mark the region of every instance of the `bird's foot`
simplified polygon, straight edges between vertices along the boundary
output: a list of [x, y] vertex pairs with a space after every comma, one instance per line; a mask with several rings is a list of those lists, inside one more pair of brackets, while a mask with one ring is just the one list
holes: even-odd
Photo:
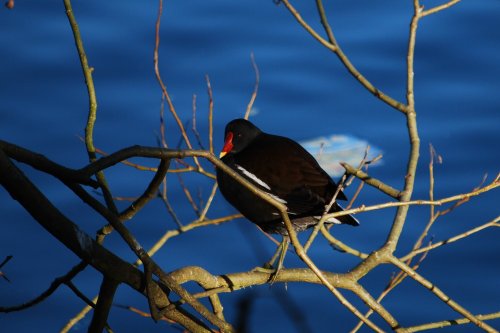
[[252, 269], [253, 272], [259, 272], [268, 274], [272, 274], [276, 272], [276, 269], [271, 266], [272, 267], [267, 266], [267, 263], [262, 266], [258, 266]]
[[267, 263], [265, 263], [262, 267], [260, 266], [255, 267], [252, 271], [255, 272], [259, 272], [263, 273], [268, 274], [270, 275], [268, 281], [271, 285], [275, 282], [277, 277], [283, 266], [276, 268], [275, 268]]
[[[265, 263], [262, 267], [255, 267], [252, 271], [265, 273], [270, 275], [268, 282], [273, 283], [276, 281], [278, 275], [283, 267], [284, 258], [288, 248], [289, 242], [289, 238], [284, 235], [283, 240], [279, 246], [278, 246], [277, 250], [269, 262]], [[274, 268], [274, 264], [278, 260], [277, 266], [278, 267]]]

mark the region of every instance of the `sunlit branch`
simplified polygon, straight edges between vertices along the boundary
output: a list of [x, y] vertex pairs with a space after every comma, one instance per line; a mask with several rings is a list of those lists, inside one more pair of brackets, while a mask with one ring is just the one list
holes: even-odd
[[212, 89], [209, 77], [210, 76], [206, 75], [207, 90], [208, 98], [209, 96], [208, 121], [208, 125], [209, 131], [208, 135], [209, 141], [209, 152], [213, 154], [214, 153], [213, 140], [213, 110], [214, 106]]
[[422, 17], [429, 15], [434, 14], [440, 11], [448, 8], [456, 4], [462, 0], [452, 0], [446, 3], [432, 8], [427, 10], [424, 10], [422, 13]]
[[[451, 326], [467, 324], [471, 323], [470, 319], [464, 318], [459, 318], [455, 319], [430, 323], [414, 326], [404, 328], [409, 332], [416, 332], [446, 327]], [[488, 314], [482, 315], [475, 315], [476, 318], [483, 321], [487, 320], [491, 320], [500, 318], [500, 311], [495, 313]]]
[[439, 288], [434, 284], [429, 281], [405, 264], [402, 261], [395, 257], [390, 257], [391, 263], [405, 272], [409, 276], [416, 281], [421, 284], [451, 308], [468, 319], [474, 324], [488, 332], [493, 333], [497, 331], [489, 325], [475, 316], [452, 299], [447, 295]]
[[260, 75], [258, 67], [253, 52], [250, 55], [251, 62], [255, 73], [255, 82], [254, 89], [249, 102], [246, 109], [244, 117], [244, 119], [248, 119], [254, 103], [256, 99], [258, 91], [260, 80]]
[[[402, 103], [395, 100], [378, 89], [359, 72], [342, 50], [336, 42], [330, 28], [328, 34], [332, 36], [332, 42], [336, 43], [333, 44], [322, 37], [304, 20], [300, 14], [292, 5], [288, 0], [282, 0], [279, 2], [285, 5], [292, 15], [303, 28], [325, 47], [336, 54], [351, 75], [357, 80], [370, 92], [378, 98], [397, 110], [403, 113], [407, 113], [407, 107]], [[321, 12], [320, 8], [317, 9]], [[330, 26], [327, 22], [326, 25]], [[324, 27], [325, 23], [323, 23]]]
[[[96, 153], [93, 138], [93, 133], [97, 112], [97, 99], [92, 75], [93, 69], [89, 66], [88, 61], [79, 29], [72, 7], [70, 0], [64, 0], [64, 4], [66, 12], [72, 31], [80, 61], [87, 88], [87, 92], [89, 97], [89, 109], [87, 123], [85, 129], [85, 143], [89, 159], [92, 162], [96, 160]], [[96, 176], [108, 207], [116, 212], [117, 209], [112, 198], [113, 198], [103, 172], [97, 172]]]
[[353, 167], [347, 163], [341, 162], [340, 164], [344, 167], [347, 173], [352, 175], [358, 178], [367, 184], [374, 187], [392, 197], [396, 199], [400, 198], [401, 192], [394, 188], [386, 184], [381, 181], [370, 176], [358, 168]]
[[468, 199], [472, 197], [476, 196], [494, 189], [500, 186], [500, 179], [497, 177], [493, 182], [488, 185], [473, 191], [467, 193], [456, 195], [438, 200], [431, 201], [429, 200], [415, 200], [403, 202], [391, 202], [369, 206], [363, 205], [359, 207], [338, 212], [331, 213], [324, 216], [321, 218], [326, 219], [341, 216], [382, 209], [386, 208], [406, 206], [417, 205], [427, 205], [440, 206], [447, 203]]
[[411, 251], [410, 253], [399, 259], [404, 261], [417, 255], [421, 253], [427, 252], [434, 249], [442, 246], [447, 245], [469, 236], [485, 229], [489, 227], [496, 226], [496, 227], [500, 226], [499, 221], [500, 223], [500, 216], [497, 216], [496, 218], [482, 225], [450, 238], [445, 240], [434, 243], [431, 245]]

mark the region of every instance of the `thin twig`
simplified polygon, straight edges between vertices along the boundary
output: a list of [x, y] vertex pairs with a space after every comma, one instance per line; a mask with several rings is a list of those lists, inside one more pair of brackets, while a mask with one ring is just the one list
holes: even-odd
[[147, 252], [151, 257], [170, 239], [190, 230], [201, 227], [209, 226], [218, 225], [222, 223], [228, 222], [238, 218], [242, 218], [242, 214], [234, 214], [219, 218], [201, 221], [195, 220], [190, 223], [180, 227], [179, 229], [169, 230], [163, 234], [163, 235]]
[[122, 220], [126, 220], [132, 218], [136, 214], [152, 199], [157, 197], [158, 188], [162, 183], [169, 167], [170, 161], [166, 160], [161, 160], [158, 170], [155, 174], [153, 178], [148, 186], [142, 195], [138, 198], [126, 209], [120, 213], [119, 218]]
[[[181, 173], [196, 172], [208, 177], [212, 179], [216, 179], [216, 175], [203, 169], [196, 167], [190, 165], [184, 161], [175, 160], [177, 162], [187, 167], [183, 168], [170, 168], [167, 173]], [[158, 170], [156, 167], [152, 167], [146, 166], [131, 162], [127, 160], [120, 161], [120, 163], [134, 168], [141, 171], [146, 171], [155, 172]], [[104, 156], [108, 156], [108, 153], [96, 147], [96, 152]], [[205, 149], [201, 143], [200, 141], [200, 148]], [[89, 180], [88, 183], [92, 186], [91, 180]], [[87, 184], [87, 182], [81, 182], [83, 184]]]
[[[336, 201], [339, 194], [353, 182], [353, 176], [348, 179], [348, 175], [346, 172], [342, 177], [337, 186], [337, 188], [329, 203], [325, 207], [323, 214], [324, 215], [328, 213]], [[326, 220], [321, 218], [318, 223], [314, 226], [313, 230], [306, 243], [303, 249], [307, 252], [312, 243], [316, 237], [320, 229], [322, 229]], [[360, 170], [365, 163], [368, 155], [369, 149], [368, 145], [365, 150], [364, 156], [358, 166]]]
[[[174, 118], [181, 132], [181, 134], [188, 148], [192, 150], [192, 146], [183, 124], [178, 115], [165, 85], [161, 76], [159, 68], [159, 57], [160, 35], [160, 29], [161, 19], [163, 8], [163, 1], [159, 0], [158, 14], [155, 27], [155, 38], [154, 61], [154, 67], [155, 75], [162, 91], [162, 93], [168, 104], [170, 112]], [[194, 160], [198, 168], [202, 169], [201, 164], [200, 166], [196, 157]]]
[[[132, 306], [120, 305], [117, 304], [114, 306], [128, 310], [139, 315], [143, 317], [150, 318], [151, 318], [151, 314], [147, 312], [143, 311]], [[159, 320], [169, 322], [167, 323], [175, 324], [175, 322], [165, 317], [161, 317], [163, 318], [159, 318]]]
[[199, 146], [201, 149], [205, 149], [202, 142], [200, 134], [197, 129], [196, 113], [197, 109], [196, 104], [197, 97], [196, 94], [193, 94], [192, 101], [192, 130], [195, 135], [196, 138]]
[[[156, 172], [158, 168], [154, 167], [150, 167], [131, 162], [127, 160], [126, 160], [119, 162], [125, 165], [129, 166], [141, 171], [149, 171]], [[96, 148], [96, 152], [101, 155], [104, 156], [110, 155], [108, 153], [103, 150], [99, 149], [101, 148]]]
[[256, 99], [258, 91], [260, 79], [260, 75], [258, 67], [256, 63], [255, 58], [253, 52], [250, 55], [251, 62], [255, 73], [255, 82], [254, 89], [249, 102], [247, 106], [246, 111], [244, 117], [244, 119], [248, 119], [254, 103]]
[[162, 185], [162, 190], [160, 196], [166, 207], [168, 212], [171, 216], [172, 218], [179, 228], [183, 226], [181, 222], [178, 218], [176, 213], [175, 212], [169, 201], [167, 193], [167, 178], [165, 178]]
[[53, 280], [48, 289], [43, 292], [35, 298], [25, 303], [19, 305], [7, 307], [0, 307], [0, 312], [6, 313], [18, 311], [23, 310], [30, 307], [40, 303], [46, 299], [56, 291], [61, 285], [66, 283], [72, 279], [88, 265], [82, 261], [77, 265], [72, 268], [69, 272]]
[[340, 216], [354, 214], [362, 212], [377, 210], [384, 208], [397, 207], [409, 206], [414, 205], [429, 205], [440, 206], [447, 203], [468, 199], [472, 197], [476, 196], [494, 189], [500, 186], [500, 181], [498, 178], [488, 185], [473, 191], [437, 200], [432, 201], [428, 200], [416, 200], [401, 202], [391, 202], [369, 206], [362, 205], [356, 208], [345, 210], [340, 212], [336, 212], [325, 215], [322, 218], [326, 219]]
[[199, 208], [195, 202], [188, 187], [186, 185], [182, 177], [182, 174], [180, 173], [177, 174], [178, 181], [188, 201], [191, 205], [194, 211], [198, 216], [199, 214]]
[[160, 141], [161, 147], [165, 148], [169, 148], [166, 140], [165, 129], [165, 111], [164, 113], [165, 105], [165, 97], [162, 93], [160, 105]]
[[93, 308], [95, 308], [95, 302], [87, 297], [70, 281], [66, 281], [65, 284], [72, 290], [75, 295], [81, 299], [89, 306]]
[[280, 211], [281, 216], [283, 220], [292, 244], [294, 247], [297, 254], [316, 275], [322, 283], [339, 301], [339, 302], [372, 329], [377, 332], [384, 332], [378, 326], [364, 316], [327, 280], [323, 274], [314, 263], [307, 255], [298, 238], [291, 222], [288, 216], [286, 206], [270, 197], [266, 197], [267, 201]]
[[407, 113], [407, 107], [402, 103], [390, 97], [378, 89], [359, 72], [356, 67], [352, 64], [347, 56], [343, 52], [337, 43], [333, 44], [322, 37], [302, 18], [300, 14], [291, 4], [288, 0], [282, 0], [279, 2], [284, 4], [292, 15], [303, 28], [325, 47], [336, 54], [339, 59], [352, 76], [366, 88], [370, 92], [375, 96], [397, 110], [403, 113]]
[[483, 321], [479, 319], [448, 296], [442, 290], [419, 274], [401, 261], [397, 258], [393, 256], [389, 258], [391, 263], [403, 271], [416, 281], [426, 288], [432, 293], [440, 299], [447, 305], [454, 310], [468, 319], [474, 324], [488, 332], [493, 333], [498, 331], [493, 328], [487, 324]]
[[[362, 188], [363, 189], [365, 182], [361, 181], [356, 189], [355, 193], [354, 193], [345, 209], [349, 209], [351, 208], [361, 192]], [[365, 170], [368, 170], [369, 164], [366, 164], [365, 166]], [[354, 177], [351, 177], [351, 183], [354, 179]]]
[[[404, 328], [409, 332], [416, 332], [433, 329], [446, 327], [451, 326], [467, 324], [471, 323], [470, 319], [464, 318], [458, 318], [454, 319], [436, 322]], [[484, 321], [487, 320], [497, 319], [500, 318], [500, 311], [495, 313], [487, 314], [483, 315], [479, 314], [474, 317]]]
[[[60, 333], [66, 333], [70, 331], [77, 323], [85, 317], [87, 313], [91, 311], [92, 309], [93, 308], [88, 305], [87, 305], [74, 316], [61, 328]], [[92, 300], [93, 303], [97, 302], [97, 297], [94, 297]]]
[[413, 257], [421, 253], [427, 252], [434, 249], [442, 246], [447, 245], [469, 236], [480, 231], [493, 226], [500, 226], [499, 221], [500, 223], [500, 216], [497, 216], [496, 218], [482, 225], [450, 238], [445, 240], [434, 243], [431, 245], [411, 251], [410, 253], [399, 259], [404, 261]]
[[213, 199], [216, 193], [218, 186], [217, 182], [216, 181], [212, 187], [212, 188], [211, 192], [203, 209], [200, 214], [198, 221], [202, 221], [204, 220], [209, 209], [213, 201]]
[[433, 8], [426, 10], [425, 9], [422, 13], [422, 17], [424, 17], [428, 15], [434, 14], [440, 11], [448, 8], [456, 4], [462, 0], [452, 0], [442, 5], [441, 5], [433, 7]]
[[213, 140], [213, 110], [214, 106], [212, 89], [210, 80], [208, 75], [206, 75], [207, 90], [208, 98], [209, 96], [208, 120], [209, 134], [208, 132], [209, 140], [209, 152], [213, 154], [214, 153]]
[[[344, 187], [344, 184], [348, 175], [344, 174], [339, 182], [336, 190], [330, 201], [325, 207], [323, 214], [323, 215], [327, 214], [335, 202], [339, 194]], [[326, 219], [320, 219], [318, 223], [314, 226], [313, 230], [309, 237], [304, 246], [304, 251], [307, 253], [308, 250], [311, 245], [318, 234], [320, 229], [324, 226]]]
[[369, 185], [374, 187], [383, 192], [396, 199], [400, 197], [401, 193], [399, 190], [395, 189], [388, 185], [377, 179], [373, 178], [366, 173], [361, 170], [354, 167], [344, 162], [339, 163], [345, 168], [346, 172], [358, 178]]
[[8, 255], [0, 264], [0, 269], [14, 257], [12, 255]]
[[[436, 157], [439, 164], [441, 164], [442, 160], [441, 156], [437, 155], [437, 154], [433, 146], [430, 144], [429, 148], [430, 154], [430, 159], [428, 169], [429, 167], [429, 200], [434, 202], [434, 158]], [[430, 215], [429, 220], [426, 226], [415, 243], [413, 247], [412, 251], [414, 251], [421, 247], [422, 244], [430, 229], [438, 217], [435, 213], [435, 206], [430, 204]], [[408, 261], [404, 260], [409, 266], [412, 258], [409, 258]]]
[[[392, 276], [385, 288], [380, 294], [376, 301], [379, 303], [394, 289], [409, 275], [400, 270], [397, 274]], [[411, 269], [417, 270], [422, 262], [426, 258], [427, 252], [421, 257], [417, 264], [413, 265]], [[365, 324], [360, 320], [357, 325], [351, 331], [351, 333], [357, 332]], [[375, 310], [370, 308], [365, 315], [366, 318], [370, 317]]]
[[324, 226], [321, 230], [321, 231], [323, 235], [331, 245], [340, 250], [344, 252], [358, 257], [362, 259], [364, 259], [368, 257], [368, 255], [345, 244], [331, 235], [325, 227]]

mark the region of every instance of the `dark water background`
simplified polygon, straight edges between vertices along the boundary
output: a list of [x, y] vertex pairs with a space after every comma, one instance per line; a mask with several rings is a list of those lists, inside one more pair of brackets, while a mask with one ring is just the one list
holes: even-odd
[[[206, 138], [207, 100], [205, 74], [210, 75], [215, 101], [216, 150], [220, 149], [224, 123], [243, 114], [255, 83], [249, 55], [254, 53], [262, 76], [256, 106], [260, 112], [252, 119], [264, 130], [302, 140], [335, 133], [347, 133], [363, 138], [384, 150], [384, 165], [371, 170], [373, 175], [398, 188], [402, 185], [409, 148], [404, 117], [367, 93], [345, 70], [333, 56], [303, 31], [283, 6], [277, 6], [271, 1], [173, 1], [165, 2], [161, 33], [160, 69], [179, 114], [186, 122], [191, 116], [192, 93], [197, 95], [199, 132]], [[451, 9], [423, 19], [418, 30], [415, 69], [416, 102], [422, 146], [414, 198], [428, 198], [428, 146], [431, 142], [445, 160], [435, 171], [437, 198], [466, 192], [481, 182], [484, 174], [494, 177], [500, 167], [500, 1], [494, 0], [463, 1]], [[61, 2], [17, 1], [15, 10], [0, 9], [0, 137], [43, 154], [57, 162], [76, 168], [87, 163], [85, 149], [78, 136], [82, 136], [88, 108], [88, 99], [70, 28]], [[74, 8], [94, 76], [99, 106], [95, 134], [96, 145], [108, 153], [133, 144], [155, 145], [159, 126], [160, 92], [153, 73], [154, 26], [157, 13], [157, 2], [75, 2]], [[360, 71], [381, 90], [402, 101], [405, 97], [405, 58], [412, 1], [359, 1], [336, 1], [326, 4], [338, 42]], [[0, 281], [0, 305], [21, 304], [42, 292], [56, 276], [63, 274], [79, 261], [32, 220], [2, 188], [0, 192], [0, 258], [14, 254], [14, 259], [2, 269], [12, 282]], [[431, 252], [419, 271], [473, 313], [496, 312], [500, 307], [499, 228], [481, 232], [458, 243]], [[345, 332], [357, 321], [322, 287], [289, 284], [286, 293], [282, 285], [255, 287], [222, 296], [227, 318], [235, 323], [238, 302], [251, 294], [256, 295], [248, 316], [250, 332], [298, 331], [282, 305], [294, 303], [303, 311], [308, 332]], [[169, 241], [155, 258], [167, 271], [189, 265], [200, 265], [215, 274], [243, 271], [263, 263], [275, 248], [252, 224], [240, 220], [216, 227], [197, 229]], [[0, 332], [58, 331], [84, 304], [63, 286], [41, 305], [17, 313], [0, 314]], [[410, 279], [382, 303], [404, 326], [459, 317], [454, 312]], [[494, 191], [479, 197], [439, 220], [430, 233], [437, 242], [495, 218], [500, 213], [499, 193]], [[87, 209], [56, 180], [22, 166], [49, 198], [91, 235], [104, 223]], [[358, 215], [363, 224], [360, 228], [338, 227], [335, 235], [352, 246], [368, 252], [384, 242], [395, 210], [387, 210]], [[129, 226], [141, 243], [147, 248], [174, 224], [160, 202], [152, 202]], [[107, 173], [115, 196], [134, 196], [140, 193], [152, 175], [118, 167]], [[153, 332], [178, 330], [115, 308], [108, 319], [115, 332]], [[349, 270], [358, 260], [333, 251], [320, 239], [309, 253], [322, 269], [341, 272]], [[403, 254], [410, 248], [428, 219], [428, 207], [412, 207], [397, 253]], [[395, 269], [383, 266], [361, 281], [368, 290], [378, 294]], [[89, 268], [74, 281], [89, 298], [95, 296], [100, 278]], [[170, 191], [180, 218], [186, 223], [195, 218], [179, 188], [174, 184]], [[145, 300], [127, 287], [120, 287], [115, 302], [147, 309]], [[311, 0], [297, 5], [303, 16], [316, 28], [321, 27]], [[116, 235], [111, 235], [105, 245], [130, 260], [134, 258]], [[209, 182], [199, 176], [185, 179], [195, 193], [200, 186], [204, 197], [210, 192]], [[368, 204], [384, 202], [388, 199], [366, 187], [358, 202]], [[214, 218], [233, 211], [219, 196], [208, 216]], [[170, 118], [167, 127], [169, 144], [175, 146], [180, 136]], [[475, 332], [479, 329], [471, 325], [442, 330], [448, 332]], [[288, 267], [303, 266], [292, 253], [285, 262]], [[90, 315], [73, 331], [86, 331]], [[364, 311], [363, 304], [346, 292], [346, 296]], [[438, 1], [422, 1], [429, 7]], [[490, 323], [500, 329], [499, 320]]]

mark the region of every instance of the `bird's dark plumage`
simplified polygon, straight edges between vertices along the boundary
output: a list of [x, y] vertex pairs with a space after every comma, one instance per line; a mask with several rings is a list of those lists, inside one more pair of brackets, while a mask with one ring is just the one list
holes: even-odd
[[[264, 133], [249, 121], [242, 119], [237, 119], [228, 123], [225, 130], [225, 141], [221, 156], [223, 162], [259, 188], [287, 206], [288, 214], [295, 230], [301, 231], [317, 224], [320, 216], [324, 214], [325, 206], [329, 204], [337, 189], [337, 185], [321, 167], [311, 154], [296, 142], [288, 138]], [[217, 168], [217, 179], [221, 192], [227, 201], [242, 213], [247, 219], [256, 224], [266, 232], [287, 235], [286, 229], [277, 209], [253, 194], [230, 176]], [[333, 223], [342, 223], [358, 226], [358, 221], [348, 214], [337, 218]], [[329, 212], [341, 211], [343, 209], [335, 202]], [[346, 200], [345, 195], [340, 191], [336, 200]]]

